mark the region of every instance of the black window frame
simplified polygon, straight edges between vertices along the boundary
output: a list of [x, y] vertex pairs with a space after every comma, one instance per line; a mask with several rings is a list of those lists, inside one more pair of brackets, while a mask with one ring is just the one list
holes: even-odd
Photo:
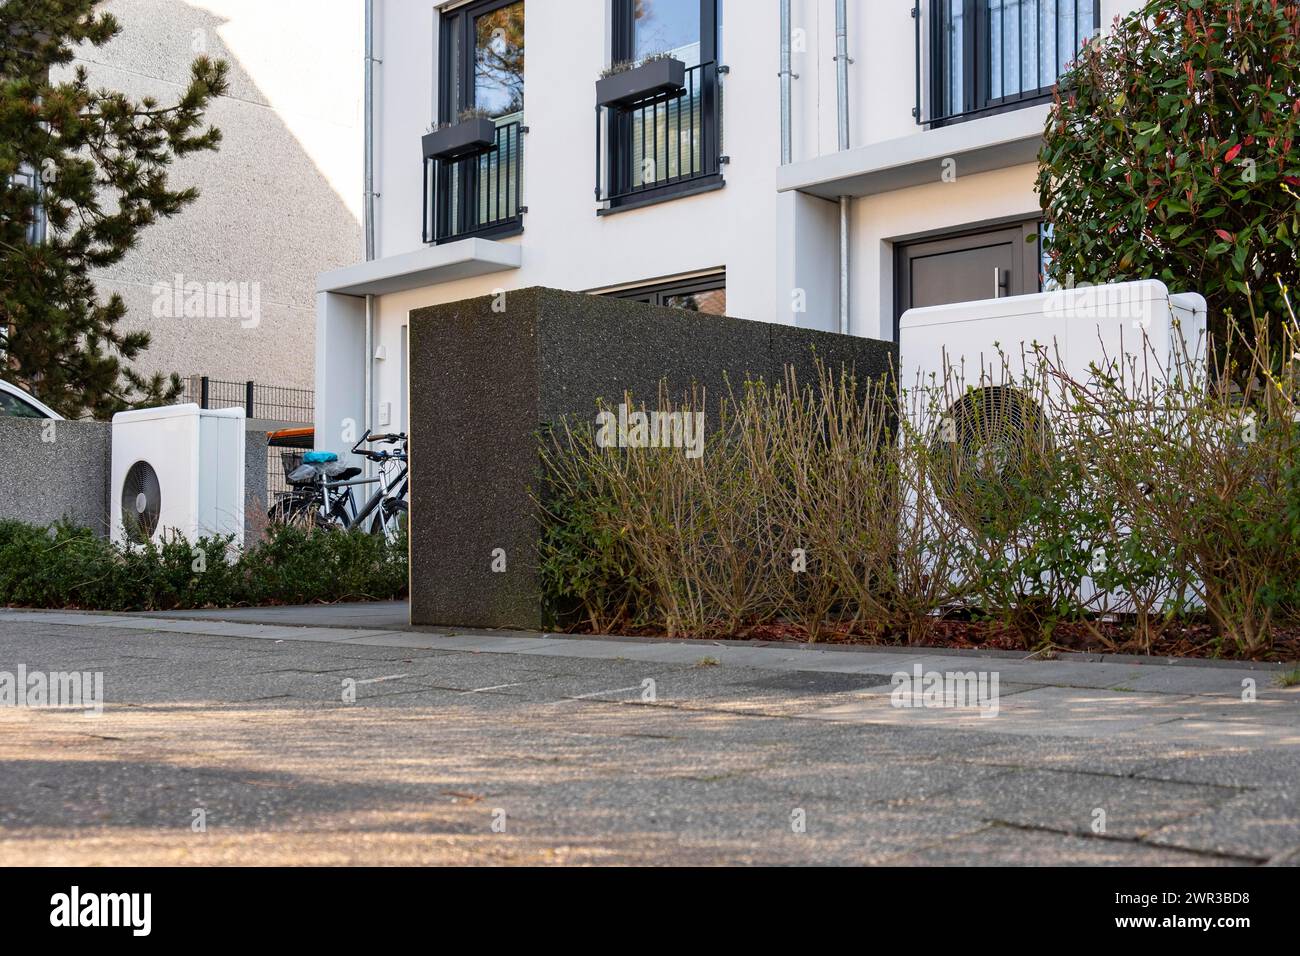
[[672, 280], [603, 293], [607, 297], [636, 301], [661, 307], [681, 308], [667, 305], [665, 300], [677, 296], [723, 291], [727, 292], [726, 270], [688, 279]]
[[[453, 123], [462, 112], [474, 106], [475, 22], [478, 17], [512, 5], [520, 0], [477, 0], [440, 13], [438, 31], [437, 116], [440, 124]], [[456, 224], [451, 223], [451, 208], [439, 198], [452, 195], [452, 176], [460, 171], [459, 196], [472, 196], [478, 193], [478, 173], [468, 164], [440, 164], [434, 169], [435, 195], [433, 217], [433, 241], [439, 244], [470, 238], [500, 238], [522, 234], [525, 208], [521, 203], [515, 216], [508, 220], [480, 227], [470, 224], [470, 203], [460, 202]], [[515, 142], [520, 151], [517, 174], [522, 183], [522, 135]], [[525, 6], [525, 32], [526, 36], [527, 11]], [[528, 132], [525, 125], [518, 134]]]
[[[719, 188], [724, 184], [722, 167], [726, 161], [721, 150], [722, 121], [719, 106], [721, 91], [721, 0], [700, 0], [700, 65], [713, 63], [718, 69], [702, 71], [701, 104], [702, 173], [690, 179], [666, 183], [661, 186], [632, 190], [632, 115], [630, 111], [614, 109], [607, 110], [604, 124], [608, 148], [603, 171], [609, 182], [608, 212], [635, 207]], [[613, 63], [631, 61], [635, 55], [635, 0], [611, 0], [611, 50]]]
[[[947, 111], [944, 100], [948, 76], [948, 64], [943, 54], [943, 27], [945, 22], [942, 10], [949, 0], [928, 0], [929, 35], [927, 42], [929, 64], [928, 118], [918, 116], [918, 121], [931, 129], [1025, 108], [1051, 101], [1053, 88], [1059, 76], [1053, 78], [1049, 85], [998, 97], [991, 96], [992, 81], [989, 71], [992, 59], [990, 22], [987, 0], [963, 0], [963, 16], [966, 23], [974, 23], [974, 29], [963, 30], [962, 49], [961, 105], [959, 110]], [[1101, 0], [1057, 0], [1075, 3], [1077, 11], [1087, 2], [1093, 3], [1093, 22], [1097, 30], [1101, 29]], [[915, 53], [919, 58], [923, 52], [919, 47]], [[923, 0], [917, 0], [919, 10]]]

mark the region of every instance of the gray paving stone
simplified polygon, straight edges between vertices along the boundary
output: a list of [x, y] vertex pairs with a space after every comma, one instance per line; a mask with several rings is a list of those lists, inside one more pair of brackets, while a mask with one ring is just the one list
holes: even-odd
[[1122, 841], [994, 826], [887, 860], [892, 865], [958, 866], [1110, 866], [1125, 867], [1148, 866], [1184, 867], [1191, 865], [1231, 866], [1241, 864], [1237, 861]]
[[1202, 747], [1201, 752], [1187, 753], [1157, 759], [1137, 771], [1138, 775], [1151, 779], [1210, 784], [1226, 787], [1300, 789], [1300, 747], [1280, 747], [1249, 749], [1238, 742], [1232, 749], [1215, 751]]
[[[0, 863], [342, 862], [831, 863], [1217, 864], [1239, 860], [1294, 863], [1300, 712], [1290, 695], [1263, 695], [1255, 705], [1187, 690], [1188, 683], [1152, 681], [1175, 693], [1060, 686], [1087, 662], [1022, 662], [1003, 658], [625, 641], [585, 641], [490, 634], [468, 637], [329, 629], [345, 639], [309, 642], [267, 638], [288, 624], [171, 620], [167, 630], [121, 627], [119, 618], [0, 613], [0, 658], [48, 664], [91, 660], [105, 671], [108, 708], [101, 717], [0, 707]], [[950, 713], [889, 707], [890, 669], [918, 660], [963, 671], [996, 668], [1001, 676], [1000, 717], [954, 720]], [[200, 800], [210, 811], [210, 842], [192, 841], [188, 813]], [[508, 807], [512, 832], [490, 835], [491, 810]], [[1092, 808], [1108, 810], [1108, 840], [1091, 833]], [[362, 680], [355, 705], [341, 701], [342, 677]], [[1029, 668], [1042, 668], [1047, 687], [1017, 685]], [[1175, 668], [1119, 662], [1113, 666], [1155, 675]], [[639, 691], [645, 678], [656, 681], [657, 701], [643, 704]], [[808, 832], [793, 832], [790, 814], [802, 809]], [[817, 719], [841, 711], [848, 720]]]
[[1147, 841], [1154, 844], [1210, 852], [1250, 857], [1265, 861], [1277, 854], [1279, 847], [1300, 844], [1300, 789], [1293, 788], [1288, 792], [1257, 791], [1243, 794], [1214, 809], [1168, 825], [1148, 836]]
[[1221, 787], [1163, 782], [1068, 771], [1013, 770], [979, 779], [931, 801], [931, 808], [943, 812], [978, 815], [989, 821], [1091, 836], [1098, 811], [1105, 811], [1105, 836], [1138, 839], [1180, 820], [1217, 808], [1237, 796], [1239, 791]]

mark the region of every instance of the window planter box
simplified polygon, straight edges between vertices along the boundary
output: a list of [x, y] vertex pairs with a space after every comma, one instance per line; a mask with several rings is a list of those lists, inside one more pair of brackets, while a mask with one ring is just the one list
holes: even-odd
[[682, 93], [685, 88], [685, 64], [678, 59], [666, 58], [651, 61], [629, 70], [599, 79], [596, 84], [597, 105], [601, 107], [624, 106], [667, 93]]
[[476, 118], [424, 134], [422, 138], [423, 155], [425, 159], [451, 160], [482, 152], [492, 147], [496, 139], [496, 124], [492, 119]]

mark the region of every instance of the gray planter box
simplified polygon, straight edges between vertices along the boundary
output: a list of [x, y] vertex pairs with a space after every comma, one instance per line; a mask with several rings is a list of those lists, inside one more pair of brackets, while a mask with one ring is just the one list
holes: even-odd
[[469, 120], [425, 134], [422, 138], [423, 155], [425, 159], [431, 158], [449, 160], [479, 153], [494, 146], [496, 137], [496, 126], [493, 120], [485, 118], [477, 118]]
[[596, 84], [597, 106], [624, 106], [666, 93], [681, 93], [685, 88], [685, 64], [680, 60], [666, 58], [651, 61], [629, 70], [599, 79]]

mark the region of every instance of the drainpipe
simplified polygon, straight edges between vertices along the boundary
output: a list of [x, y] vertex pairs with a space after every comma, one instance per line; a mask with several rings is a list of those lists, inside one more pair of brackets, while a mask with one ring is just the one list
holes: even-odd
[[364, 170], [363, 223], [366, 261], [372, 260], [375, 255], [374, 203], [373, 132], [374, 50], [373, 26], [374, 22], [373, 0], [365, 0], [364, 47], [364, 124], [363, 136], [364, 148]]
[[[364, 168], [363, 224], [366, 262], [375, 259], [374, 126], [374, 40], [374, 0], [366, 0], [364, 15], [364, 116], [363, 120]], [[374, 387], [373, 365], [374, 345], [374, 295], [366, 294], [365, 300], [364, 410], [363, 427], [367, 430], [373, 429]], [[367, 478], [371, 473], [370, 463], [367, 459], [365, 466]]]
[[789, 165], [792, 160], [792, 130], [791, 107], [792, 92], [791, 85], [792, 76], [791, 57], [791, 0], [780, 0], [780, 113], [781, 135], [781, 165]]
[[[836, 50], [838, 125], [838, 148], [842, 151], [849, 149], [848, 70], [849, 64], [847, 34], [847, 0], [836, 0]], [[839, 331], [843, 334], [849, 334], [849, 197], [842, 194], [839, 198], [840, 212], [840, 300]]]

